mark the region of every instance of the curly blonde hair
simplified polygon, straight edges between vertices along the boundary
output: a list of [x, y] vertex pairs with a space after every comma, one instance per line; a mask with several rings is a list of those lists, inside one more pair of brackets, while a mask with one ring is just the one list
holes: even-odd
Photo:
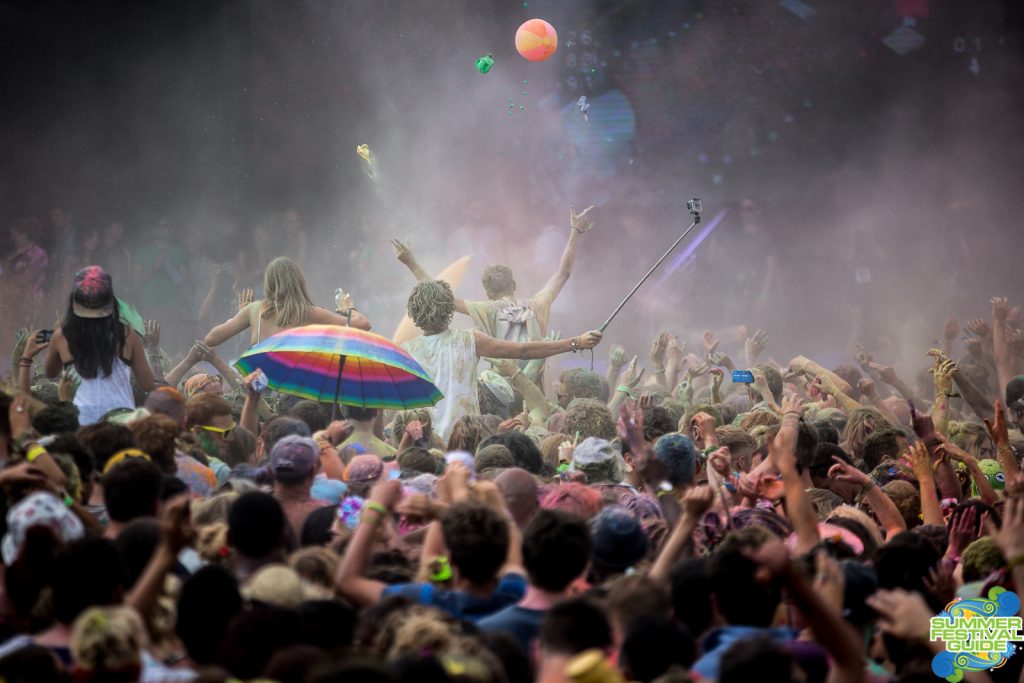
[[421, 330], [428, 334], [436, 334], [445, 330], [449, 327], [455, 312], [455, 301], [453, 292], [449, 284], [441, 280], [419, 282], [414, 288], [407, 302], [407, 311], [414, 324]]

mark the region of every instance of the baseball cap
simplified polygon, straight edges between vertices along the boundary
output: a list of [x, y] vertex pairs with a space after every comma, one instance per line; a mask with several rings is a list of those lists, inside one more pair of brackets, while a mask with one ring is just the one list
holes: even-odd
[[313, 474], [319, 461], [319, 448], [313, 439], [296, 435], [290, 435], [279, 440], [273, 447], [270, 458], [270, 468], [275, 475], [282, 474], [291, 474], [304, 477]]
[[115, 299], [113, 293], [111, 276], [101, 266], [91, 265], [80, 270], [75, 274], [72, 298], [72, 311], [76, 316], [84, 318], [102, 318], [112, 316], [115, 311]]

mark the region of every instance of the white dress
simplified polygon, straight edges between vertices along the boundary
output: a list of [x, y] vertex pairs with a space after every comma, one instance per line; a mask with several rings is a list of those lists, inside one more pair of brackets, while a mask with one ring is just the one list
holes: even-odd
[[102, 376], [101, 372], [93, 379], [82, 378], [74, 397], [73, 403], [80, 410], [79, 423], [83, 426], [98, 422], [102, 416], [111, 410], [118, 408], [135, 409], [135, 402], [131, 384], [131, 369], [121, 358], [115, 358], [110, 376]]
[[476, 352], [474, 331], [470, 330], [450, 330], [431, 336], [422, 335], [407, 342], [402, 345], [424, 369], [445, 397], [431, 409], [433, 432], [447, 442], [455, 423], [464, 415], [479, 415], [477, 392], [477, 367], [479, 359]]

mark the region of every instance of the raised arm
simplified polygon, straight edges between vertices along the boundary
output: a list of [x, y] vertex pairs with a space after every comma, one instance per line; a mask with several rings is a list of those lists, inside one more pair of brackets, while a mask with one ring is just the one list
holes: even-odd
[[1000, 297], [991, 299], [992, 309], [992, 320], [993, 347], [1000, 392], [1004, 389], [1013, 377], [1012, 357], [1006, 335], [1006, 321], [1009, 312], [1008, 299]]
[[206, 346], [215, 347], [227, 341], [250, 327], [251, 316], [252, 307], [257, 307], [256, 314], [259, 314], [258, 307], [262, 306], [262, 301], [257, 301], [240, 310], [231, 318], [225, 322], [214, 327], [208, 332], [203, 341]]
[[495, 364], [495, 371], [507, 378], [512, 385], [523, 397], [530, 419], [543, 423], [550, 414], [551, 410], [542, 392], [512, 360], [502, 359]]
[[500, 359], [504, 358], [513, 359], [527, 359], [544, 358], [576, 350], [592, 349], [599, 344], [603, 336], [601, 332], [595, 331], [588, 332], [573, 338], [564, 340], [527, 342], [523, 343], [496, 339], [478, 330], [474, 330], [477, 356], [482, 357]]
[[[411, 248], [411, 243], [408, 241], [404, 243], [397, 239], [390, 240], [397, 260], [408, 268], [416, 278], [420, 282], [430, 281], [434, 279], [419, 264]], [[454, 301], [456, 312], [466, 315], [470, 315], [464, 299], [456, 297]]]
[[135, 331], [129, 328], [126, 343], [129, 350], [129, 360], [133, 375], [139, 388], [144, 392], [152, 391], [155, 382], [152, 368], [149, 363], [142, 339]]
[[768, 445], [771, 456], [782, 476], [785, 493], [786, 513], [793, 527], [797, 537], [797, 555], [809, 552], [817, 543], [819, 539], [816, 515], [806, 494], [803, 482], [797, 470], [796, 449], [800, 424], [804, 409], [801, 399], [794, 397], [784, 397], [782, 406], [783, 416], [781, 426], [774, 440]]
[[551, 301], [555, 300], [571, 275], [573, 270], [578, 244], [582, 235], [593, 228], [593, 224], [587, 215], [595, 207], [591, 206], [578, 214], [576, 213], [574, 207], [570, 207], [570, 222], [571, 230], [569, 239], [561, 257], [558, 269], [545, 285], [542, 291], [547, 293]]
[[387, 480], [379, 483], [374, 487], [361, 513], [359, 525], [352, 537], [343, 556], [335, 577], [335, 583], [339, 593], [355, 605], [362, 607], [373, 605], [380, 600], [386, 585], [382, 582], [361, 576], [370, 560], [373, 545], [377, 536], [377, 530], [380, 525], [390, 523], [390, 517], [402, 494], [401, 483], [396, 480]]

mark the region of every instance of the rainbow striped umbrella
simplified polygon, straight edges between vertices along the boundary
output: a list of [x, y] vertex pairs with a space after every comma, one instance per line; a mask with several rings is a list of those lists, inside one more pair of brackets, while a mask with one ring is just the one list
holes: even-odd
[[444, 397], [421, 366], [407, 352], [384, 337], [353, 328], [330, 325], [309, 325], [279, 332], [248, 350], [233, 364], [244, 375], [259, 369], [266, 375], [270, 389], [320, 402], [364, 407], [400, 410], [433, 406]]

